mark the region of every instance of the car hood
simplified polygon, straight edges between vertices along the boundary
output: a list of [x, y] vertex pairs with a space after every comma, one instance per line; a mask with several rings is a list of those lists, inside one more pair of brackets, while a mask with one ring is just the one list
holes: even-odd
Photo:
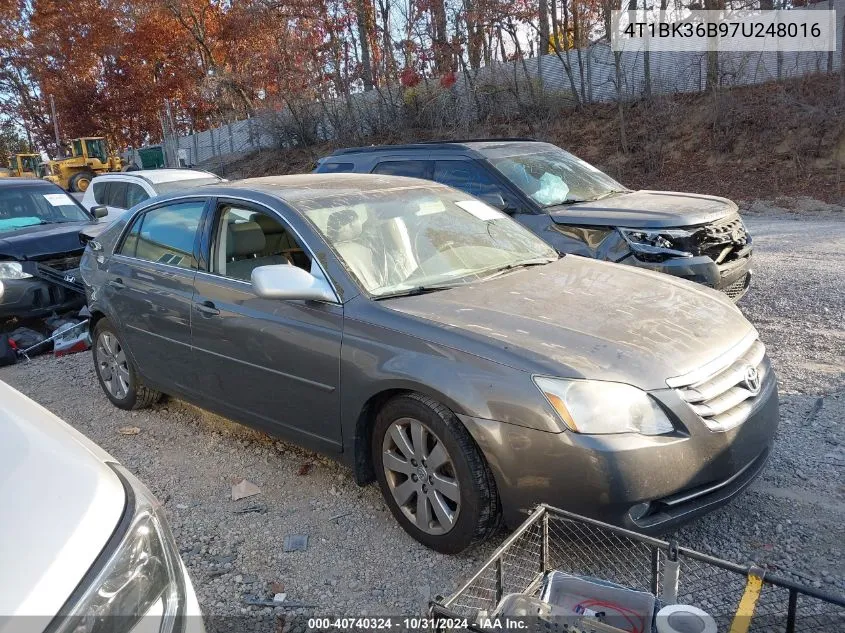
[[35, 259], [42, 259], [51, 256], [77, 252], [81, 252], [83, 248], [79, 236], [79, 232], [96, 224], [92, 222], [69, 222], [67, 223], [38, 225], [17, 230], [0, 233], [0, 257], [10, 258], [21, 261]]
[[115, 529], [123, 513], [126, 499], [122, 483], [105, 461], [116, 461], [104, 451], [48, 411], [0, 381], [0, 506], [3, 518], [0, 527], [0, 631], [10, 631], [20, 622], [16, 619], [2, 620], [5, 615], [34, 615], [51, 616], [57, 613], [95, 561]]
[[554, 264], [516, 271], [488, 281], [427, 294], [383, 301], [388, 308], [433, 322], [487, 344], [484, 353], [493, 360], [534, 372], [573, 378], [584, 378], [625, 382], [647, 390], [667, 388], [666, 379], [688, 374], [727, 352], [756, 331], [731, 302], [716, 291], [662, 274], [569, 255]]
[[642, 228], [657, 228], [684, 227], [710, 223], [739, 211], [737, 205], [729, 199], [709, 195], [663, 191], [641, 190], [610, 197], [603, 200], [551, 207], [546, 210], [555, 222], [561, 224]]

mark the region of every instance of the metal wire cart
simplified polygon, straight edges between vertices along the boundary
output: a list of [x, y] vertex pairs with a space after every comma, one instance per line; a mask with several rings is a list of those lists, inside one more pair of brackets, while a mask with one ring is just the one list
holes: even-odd
[[[758, 568], [748, 568], [660, 540], [554, 508], [543, 504], [505, 541], [473, 577], [453, 595], [447, 598], [437, 597], [430, 607], [433, 618], [453, 620], [466, 619], [469, 630], [489, 630], [490, 616], [495, 616], [511, 593], [538, 598], [555, 569], [570, 577], [597, 579], [607, 584], [640, 592], [655, 603], [654, 611], [665, 605], [679, 604], [696, 606], [711, 616], [719, 633], [773, 632], [845, 633], [845, 598], [802, 585]], [[650, 617], [644, 625], [616, 629], [602, 625], [600, 619], [567, 620], [563, 625], [531, 625], [530, 630], [581, 632], [620, 630], [650, 632], [658, 628], [655, 619]]]

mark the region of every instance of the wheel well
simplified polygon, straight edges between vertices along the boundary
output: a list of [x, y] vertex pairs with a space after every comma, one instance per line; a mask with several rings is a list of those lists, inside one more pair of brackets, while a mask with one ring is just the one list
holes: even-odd
[[373, 427], [378, 413], [387, 401], [399, 395], [413, 393], [409, 390], [399, 389], [391, 389], [377, 393], [367, 400], [356, 422], [355, 439], [355, 454], [354, 471], [356, 482], [360, 485], [368, 484], [375, 480], [375, 473], [372, 462], [371, 444]]
[[97, 324], [101, 319], [105, 317], [104, 313], [98, 310], [92, 310], [89, 319], [89, 332], [93, 335], [94, 330]]

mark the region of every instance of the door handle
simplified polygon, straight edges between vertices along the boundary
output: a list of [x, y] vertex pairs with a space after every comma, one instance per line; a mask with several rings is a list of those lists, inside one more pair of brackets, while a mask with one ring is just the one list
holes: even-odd
[[109, 284], [112, 287], [119, 290], [125, 288], [126, 286], [122, 280], [123, 279], [117, 278], [115, 279], [110, 281]]
[[205, 316], [214, 316], [220, 314], [220, 310], [216, 308], [213, 302], [209, 301], [204, 301], [204, 302], [196, 304], [195, 305], [196, 310]]

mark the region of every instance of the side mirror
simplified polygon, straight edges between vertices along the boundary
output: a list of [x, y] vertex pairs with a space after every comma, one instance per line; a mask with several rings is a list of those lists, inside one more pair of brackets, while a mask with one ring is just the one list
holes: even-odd
[[102, 205], [98, 205], [91, 208], [91, 212], [96, 219], [100, 219], [108, 215], [108, 211], [107, 207]]
[[480, 195], [480, 199], [489, 205], [501, 211], [505, 211], [509, 209], [508, 205], [500, 194], [496, 193], [488, 193], [481, 196]]
[[317, 278], [301, 268], [291, 265], [282, 264], [257, 267], [252, 271], [251, 280], [256, 293], [260, 297], [268, 299], [324, 301], [331, 302], [337, 301], [335, 294], [327, 282]]

